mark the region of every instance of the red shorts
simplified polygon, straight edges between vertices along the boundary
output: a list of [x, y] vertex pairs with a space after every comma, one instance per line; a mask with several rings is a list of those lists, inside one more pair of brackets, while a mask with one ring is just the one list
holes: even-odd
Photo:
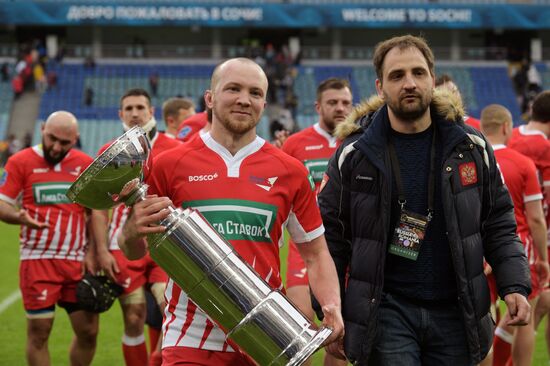
[[186, 347], [168, 347], [162, 349], [162, 366], [189, 366], [193, 365], [198, 366], [220, 366], [224, 365], [239, 366], [255, 366], [255, 363], [246, 356], [238, 352], [225, 352], [204, 350]]
[[128, 294], [148, 283], [150, 284], [158, 282], [166, 283], [168, 280], [168, 276], [151, 258], [149, 254], [138, 260], [131, 261], [126, 258], [121, 250], [114, 250], [110, 252], [116, 259], [120, 272], [117, 276], [117, 282], [124, 288], [123, 295]]
[[296, 286], [309, 286], [309, 281], [306, 266], [297, 248], [295, 243], [291, 240], [289, 240], [289, 250], [287, 260], [287, 280], [286, 287], [287, 289]]
[[22, 260], [20, 264], [20, 286], [24, 307], [26, 311], [44, 309], [53, 306], [59, 302], [76, 303], [76, 286], [82, 277], [82, 262], [73, 260], [51, 259], [39, 259], [37, 260]]

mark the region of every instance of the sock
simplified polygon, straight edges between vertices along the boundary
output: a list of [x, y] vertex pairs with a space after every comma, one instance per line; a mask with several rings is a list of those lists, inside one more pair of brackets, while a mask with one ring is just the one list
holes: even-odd
[[149, 345], [150, 353], [151, 354], [156, 350], [159, 339], [161, 334], [161, 330], [148, 326], [149, 341]]
[[148, 362], [147, 350], [145, 340], [145, 338], [143, 334], [137, 337], [130, 337], [125, 334], [122, 339], [122, 347], [124, 359], [127, 366], [147, 366]]
[[495, 335], [493, 345], [493, 366], [505, 366], [507, 362], [511, 357], [511, 350], [513, 338], [513, 335], [498, 326], [495, 331]]

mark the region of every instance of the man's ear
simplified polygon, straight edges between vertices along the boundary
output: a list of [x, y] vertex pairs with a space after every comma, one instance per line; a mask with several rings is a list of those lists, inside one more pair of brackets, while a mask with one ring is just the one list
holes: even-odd
[[384, 100], [384, 94], [382, 88], [382, 81], [381, 83], [380, 79], [376, 79], [375, 84], [378, 96], [382, 99]]
[[213, 106], [213, 94], [211, 90], [206, 90], [204, 94], [204, 98], [206, 106], [211, 109]]

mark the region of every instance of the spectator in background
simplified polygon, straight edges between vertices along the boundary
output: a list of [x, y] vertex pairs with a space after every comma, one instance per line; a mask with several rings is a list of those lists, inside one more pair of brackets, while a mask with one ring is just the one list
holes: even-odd
[[159, 77], [158, 73], [154, 72], [150, 74], [149, 79], [149, 85], [152, 96], [157, 97], [159, 84]]
[[35, 90], [39, 92], [39, 93], [43, 93], [46, 89], [48, 84], [47, 81], [46, 76], [45, 69], [42, 63], [38, 61], [34, 62], [33, 69], [33, 75], [35, 83]]
[[34, 81], [33, 72], [33, 67], [36, 55], [37, 55], [36, 51], [30, 51], [24, 52], [24, 50], [15, 67], [15, 74], [12, 80], [12, 87], [16, 98], [20, 96], [23, 92], [28, 91], [34, 90], [35, 85]]
[[21, 144], [19, 140], [19, 139], [16, 138], [15, 134], [9, 134], [8, 139], [7, 158], [11, 157], [13, 155], [18, 152], [21, 148]]
[[27, 132], [24, 136], [23, 141], [23, 148], [27, 148], [32, 146], [32, 136], [31, 132]]
[[96, 64], [95, 60], [92, 55], [88, 56], [87, 56], [84, 61], [84, 66], [85, 68], [89, 68], [91, 69], [95, 68]]
[[55, 61], [58, 63], [62, 63], [65, 56], [65, 46], [64, 44], [60, 44], [59, 47], [55, 56]]
[[84, 104], [87, 106], [92, 106], [93, 104], [94, 95], [94, 91], [92, 87], [91, 86], [87, 86], [84, 93]]
[[528, 92], [533, 92], [537, 94], [541, 92], [542, 90], [542, 79], [540, 74], [536, 67], [533, 63], [529, 63], [529, 66], [527, 72], [527, 86]]
[[55, 88], [57, 85], [58, 78], [57, 73], [56, 71], [52, 70], [51, 70], [47, 72], [47, 83], [49, 88]]
[[165, 123], [166, 127], [165, 135], [171, 138], [176, 138], [180, 124], [185, 120], [195, 114], [195, 108], [194, 104], [190, 99], [186, 98], [170, 98], [163, 104], [162, 109], [163, 119]]
[[523, 60], [520, 67], [516, 71], [512, 78], [513, 83], [517, 99], [522, 113], [525, 113], [527, 106], [526, 96], [528, 83], [528, 75], [529, 65], [527, 61]]
[[4, 62], [1, 67], [0, 70], [1, 78], [2, 82], [8, 82], [10, 79], [9, 64], [6, 62]]

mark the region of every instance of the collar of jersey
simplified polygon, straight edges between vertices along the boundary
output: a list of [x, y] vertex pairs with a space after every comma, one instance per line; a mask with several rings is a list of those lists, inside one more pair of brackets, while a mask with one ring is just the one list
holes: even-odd
[[[40, 142], [40, 144], [32, 146], [32, 150], [39, 156], [42, 158], [44, 158], [43, 146]], [[54, 166], [54, 171], [60, 171], [61, 169], [61, 162], [60, 162]], [[64, 161], [71, 153], [70, 149], [69, 152], [67, 154], [64, 158]]]
[[316, 132], [327, 140], [329, 147], [336, 147], [337, 139], [333, 136], [323, 129], [321, 127], [319, 123], [314, 123], [313, 127]]
[[492, 145], [494, 151], [501, 150], [506, 148], [506, 145], [502, 144], [494, 144], [496, 145]]
[[223, 146], [214, 140], [208, 131], [200, 136], [206, 146], [220, 156], [226, 164], [227, 170], [227, 176], [236, 178], [239, 177], [240, 166], [243, 160], [247, 157], [260, 150], [265, 143], [265, 140], [258, 136], [250, 143], [242, 148], [234, 155], [233, 155]]
[[520, 134], [525, 135], [540, 135], [547, 139], [547, 137], [545, 133], [541, 131], [537, 130], [528, 130], [526, 129], [526, 125], [521, 125], [520, 124], [519, 129]]

